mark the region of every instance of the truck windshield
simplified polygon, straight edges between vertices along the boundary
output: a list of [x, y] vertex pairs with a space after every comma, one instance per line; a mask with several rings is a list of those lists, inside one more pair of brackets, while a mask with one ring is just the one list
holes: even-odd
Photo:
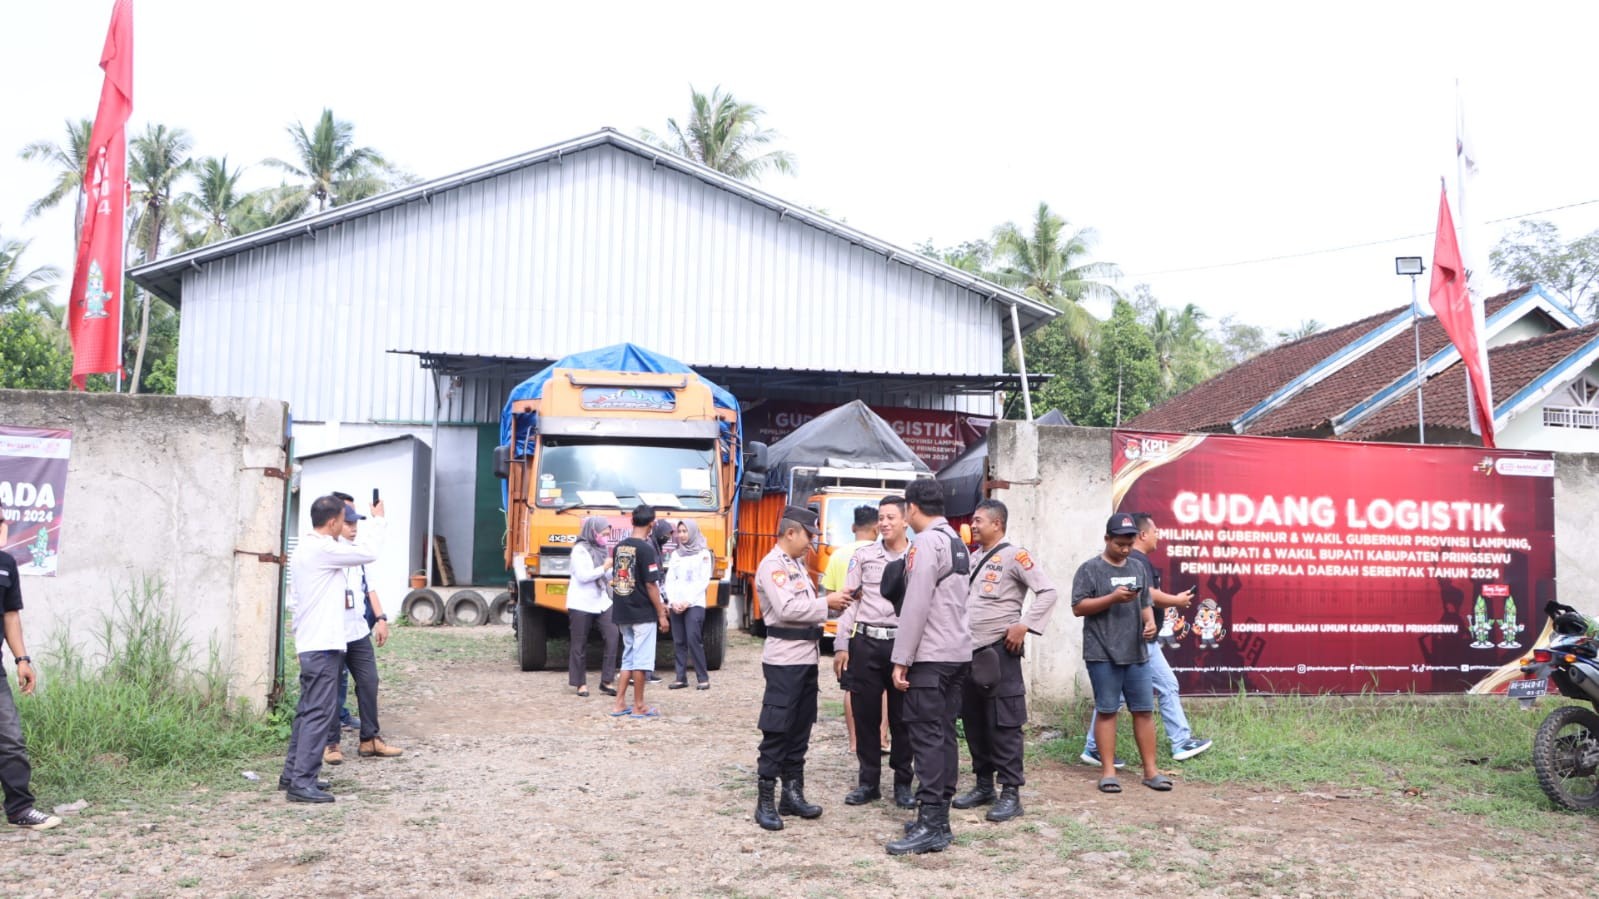
[[666, 442], [621, 444], [569, 438], [547, 438], [541, 443], [534, 501], [538, 508], [558, 509], [584, 507], [629, 509], [641, 503], [662, 507], [705, 512], [717, 508], [716, 451], [712, 442]]
[[825, 523], [822, 539], [827, 545], [835, 547], [845, 545], [854, 541], [853, 527], [855, 510], [858, 506], [867, 506], [876, 509], [879, 501], [875, 498], [855, 496], [851, 497], [834, 497], [826, 500], [826, 507], [823, 516]]

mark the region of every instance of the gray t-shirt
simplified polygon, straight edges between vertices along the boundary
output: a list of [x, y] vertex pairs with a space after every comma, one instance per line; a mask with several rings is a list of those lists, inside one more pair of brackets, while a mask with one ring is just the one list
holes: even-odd
[[1100, 612], [1083, 618], [1083, 657], [1085, 661], [1107, 661], [1117, 664], [1133, 664], [1146, 662], [1148, 658], [1143, 633], [1142, 609], [1151, 607], [1148, 572], [1144, 566], [1130, 559], [1121, 566], [1112, 565], [1100, 555], [1083, 562], [1075, 574], [1072, 589], [1072, 606], [1084, 600], [1109, 595], [1117, 586], [1125, 585], [1138, 591], [1137, 601], [1116, 604]]

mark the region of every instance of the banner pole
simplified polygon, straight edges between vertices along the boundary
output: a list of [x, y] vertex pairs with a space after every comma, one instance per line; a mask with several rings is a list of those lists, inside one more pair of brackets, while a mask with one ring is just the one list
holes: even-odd
[[1032, 422], [1033, 415], [1029, 384], [1022, 335], [1019, 324], [1019, 318], [1016, 305], [1012, 303], [1009, 310], [1014, 342], [1018, 358], [1018, 365], [1021, 382], [1026, 420]]
[[1418, 420], [1418, 440], [1419, 444], [1425, 444], [1425, 430], [1423, 397], [1424, 377], [1420, 345], [1419, 325], [1421, 316], [1417, 296], [1417, 275], [1411, 275], [1412, 287], [1412, 317], [1416, 367], [1416, 396]]

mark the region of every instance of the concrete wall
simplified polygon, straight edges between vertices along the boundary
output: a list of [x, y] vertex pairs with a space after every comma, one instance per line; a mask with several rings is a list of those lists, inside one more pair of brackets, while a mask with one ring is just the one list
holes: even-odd
[[286, 405], [279, 401], [0, 390], [0, 424], [71, 430], [72, 440], [57, 576], [23, 578], [25, 636], [47, 686], [51, 668], [49, 649], [54, 634], [67, 631], [76, 645], [93, 653], [92, 633], [104, 615], [112, 614], [116, 594], [147, 575], [161, 579], [183, 620], [201, 666], [214, 642], [229, 670], [231, 694], [261, 708], [274, 680], [281, 566], [259, 561], [256, 553], [281, 553], [286, 481], [267, 475], [265, 468], [285, 469]]
[[[1088, 685], [1082, 659], [1082, 622], [1070, 613], [1069, 583], [1079, 563], [1101, 552], [1105, 520], [1113, 509], [1110, 479], [1111, 437], [1110, 430], [999, 422], [990, 431], [990, 477], [1010, 485], [993, 490], [994, 497], [1006, 503], [1010, 513], [1009, 539], [1031, 550], [1062, 592], [1061, 602], [1044, 636], [1030, 637], [1024, 667], [1031, 697], [1048, 705], [1087, 695]], [[1560, 600], [1590, 615], [1599, 615], [1599, 560], [1592, 551], [1593, 535], [1599, 532], [1599, 454], [1556, 454], [1555, 512], [1556, 568]]]

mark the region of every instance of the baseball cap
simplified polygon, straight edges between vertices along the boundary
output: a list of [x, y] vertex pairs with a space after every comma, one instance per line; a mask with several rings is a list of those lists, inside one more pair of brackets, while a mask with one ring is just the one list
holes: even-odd
[[806, 508], [789, 505], [785, 507], [781, 517], [801, 524], [810, 535], [814, 536], [819, 535], [818, 516], [816, 512]]
[[1139, 532], [1133, 517], [1130, 513], [1116, 513], [1108, 519], [1105, 533], [1110, 536], [1136, 536]]
[[354, 522], [364, 520], [366, 516], [359, 514], [352, 506], [346, 505], [344, 511], [344, 522]]

